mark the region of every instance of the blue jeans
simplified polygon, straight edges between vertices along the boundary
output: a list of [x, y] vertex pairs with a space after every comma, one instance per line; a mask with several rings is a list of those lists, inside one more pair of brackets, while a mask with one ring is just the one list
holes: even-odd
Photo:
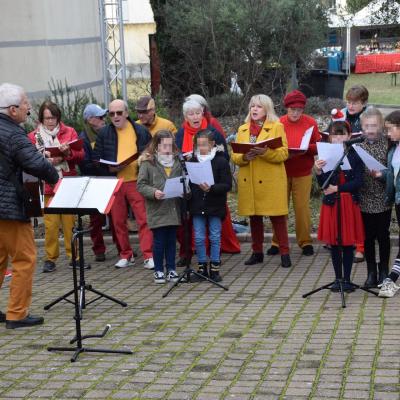
[[175, 265], [176, 247], [176, 236], [177, 226], [166, 226], [163, 227], [152, 229], [153, 235], [153, 258], [155, 267], [154, 269], [155, 271], [164, 272], [164, 255], [165, 259], [166, 267], [167, 271], [175, 271], [176, 267]]
[[208, 222], [209, 233], [210, 249], [210, 261], [220, 263], [220, 254], [221, 232], [221, 217], [211, 216], [193, 215], [193, 227], [194, 231], [196, 252], [199, 263], [207, 263], [207, 258], [205, 241], [206, 237], [206, 227]]

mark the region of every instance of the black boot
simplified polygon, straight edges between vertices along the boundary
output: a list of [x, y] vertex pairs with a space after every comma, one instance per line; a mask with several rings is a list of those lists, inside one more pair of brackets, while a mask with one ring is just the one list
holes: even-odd
[[285, 255], [281, 255], [281, 266], [284, 268], [288, 268], [292, 266], [291, 259], [289, 254], [283, 254]]
[[[201, 282], [205, 280], [205, 278], [208, 278], [209, 276], [207, 266], [208, 266], [207, 263], [198, 263], [197, 272], [197, 273], [201, 275], [201, 276], [196, 275], [192, 274], [190, 278], [192, 282]], [[204, 278], [200, 277], [203, 276]]]
[[266, 252], [267, 255], [278, 255], [279, 253], [279, 247], [274, 245], [271, 245], [271, 246]]
[[367, 288], [373, 288], [377, 287], [377, 264], [375, 263], [367, 263], [367, 271], [368, 273], [367, 278], [364, 284], [364, 287]]
[[255, 253], [253, 252], [249, 259], [244, 262], [245, 265], [253, 265], [259, 263], [263, 263], [264, 257], [263, 253]]
[[388, 265], [384, 265], [380, 263], [378, 263], [378, 272], [379, 270], [378, 279], [378, 285], [382, 284], [384, 280], [388, 277], [389, 273]]
[[220, 282], [222, 281], [222, 277], [221, 277], [219, 272], [220, 262], [210, 262], [210, 268], [209, 275], [210, 279], [216, 282]]

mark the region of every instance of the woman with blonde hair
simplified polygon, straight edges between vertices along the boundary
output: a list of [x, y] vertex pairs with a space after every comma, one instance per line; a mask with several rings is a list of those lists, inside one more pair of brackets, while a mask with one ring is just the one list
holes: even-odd
[[236, 141], [240, 143], [255, 143], [280, 137], [282, 141], [282, 146], [274, 149], [266, 147], [255, 147], [245, 154], [232, 153], [232, 161], [239, 166], [238, 181], [238, 215], [250, 216], [250, 223], [253, 253], [244, 265], [251, 265], [264, 262], [263, 249], [264, 233], [263, 216], [269, 216], [278, 241], [282, 267], [286, 268], [291, 266], [289, 250], [287, 227], [288, 202], [287, 195], [287, 179], [284, 162], [288, 157], [288, 150], [287, 141], [284, 129], [275, 112], [272, 100], [267, 95], [259, 94], [252, 97], [249, 104], [249, 111], [244, 124], [239, 128]]

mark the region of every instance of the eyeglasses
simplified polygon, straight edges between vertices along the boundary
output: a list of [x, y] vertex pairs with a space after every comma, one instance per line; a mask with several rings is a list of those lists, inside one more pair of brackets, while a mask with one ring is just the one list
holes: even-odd
[[57, 117], [55, 116], [50, 116], [48, 117], [43, 117], [43, 120], [47, 120], [48, 121], [53, 120], [57, 120]]
[[147, 114], [154, 110], [155, 109], [150, 109], [146, 110], [137, 110], [137, 114]]
[[4, 106], [0, 107], [0, 109], [6, 109], [12, 107], [18, 108], [21, 106], [17, 105], [10, 105], [8, 106]]
[[124, 112], [124, 111], [111, 111], [108, 113], [110, 117], [113, 117], [117, 115], [118, 116], [122, 116]]

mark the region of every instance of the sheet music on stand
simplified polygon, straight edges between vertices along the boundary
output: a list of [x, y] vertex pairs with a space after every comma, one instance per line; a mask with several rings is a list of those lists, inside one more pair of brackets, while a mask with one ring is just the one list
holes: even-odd
[[52, 209], [69, 209], [73, 210], [80, 209], [96, 211], [102, 214], [106, 214], [110, 211], [115, 195], [123, 181], [114, 177], [63, 177], [55, 187], [55, 195], [51, 200], [46, 208], [46, 212]]

